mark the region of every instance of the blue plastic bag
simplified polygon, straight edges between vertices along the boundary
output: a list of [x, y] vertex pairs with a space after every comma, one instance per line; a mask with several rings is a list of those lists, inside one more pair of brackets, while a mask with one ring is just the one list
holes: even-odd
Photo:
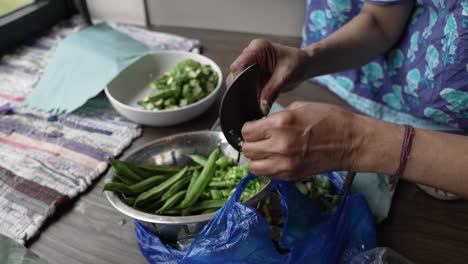
[[163, 244], [159, 238], [143, 225], [135, 220], [135, 229], [139, 248], [147, 260], [151, 263], [327, 263], [348, 263], [357, 254], [376, 247], [376, 239], [374, 219], [363, 196], [347, 192], [335, 212], [325, 212], [297, 190], [293, 184], [287, 182], [272, 180], [272, 188], [278, 192], [285, 221], [281, 238], [278, 244], [284, 249], [288, 249], [288, 253], [280, 254], [275, 247], [271, 238], [267, 222], [255, 209], [238, 202], [241, 194], [251, 179], [256, 176], [250, 175], [240, 182], [235, 193], [206, 226], [186, 251], [176, 250]]

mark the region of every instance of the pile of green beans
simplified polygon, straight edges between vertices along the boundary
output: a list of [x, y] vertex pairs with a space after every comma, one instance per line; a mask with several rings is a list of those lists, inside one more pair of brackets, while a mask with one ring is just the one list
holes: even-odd
[[146, 110], [168, 110], [186, 106], [202, 99], [214, 91], [217, 85], [219, 76], [211, 67], [210, 65], [202, 65], [194, 60], [188, 59], [179, 63], [170, 71], [166, 73], [160, 78], [150, 83], [151, 90], [150, 94], [138, 103]]
[[333, 210], [339, 203], [340, 196], [336, 194], [334, 190], [331, 182], [328, 178], [324, 177], [312, 176], [300, 181], [294, 182], [299, 191], [312, 200], [320, 207], [325, 210]]
[[[139, 210], [150, 213], [173, 216], [202, 214], [213, 212], [221, 208], [234, 192], [240, 180], [249, 174], [247, 166], [238, 166], [232, 158], [220, 155], [220, 150], [216, 147], [208, 157], [195, 154], [186, 155], [192, 160], [193, 165], [183, 167], [170, 165], [142, 164], [137, 165], [114, 159], [110, 161], [112, 166], [116, 172], [111, 181], [104, 185], [103, 190], [117, 193], [123, 202]], [[260, 191], [263, 186], [257, 178], [250, 181], [240, 198], [241, 201], [246, 201]]]

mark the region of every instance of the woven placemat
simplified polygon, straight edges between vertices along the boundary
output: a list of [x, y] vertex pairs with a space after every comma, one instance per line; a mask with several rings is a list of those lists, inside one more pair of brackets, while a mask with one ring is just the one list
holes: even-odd
[[[141, 128], [119, 116], [112, 108], [106, 98], [101, 94], [71, 114], [57, 116], [31, 109], [22, 105], [23, 100], [33, 89], [56, 46], [63, 38], [83, 27], [82, 21], [76, 17], [56, 25], [47, 34], [33, 42], [21, 47], [0, 59], [0, 232], [22, 243], [36, 235], [44, 222], [58, 207], [87, 189], [99, 175], [105, 171], [108, 165], [107, 160], [111, 157], [118, 155], [137, 137], [141, 134]], [[126, 25], [110, 24], [116, 29], [152, 47], [163, 49], [191, 50], [200, 46], [199, 41], [163, 33], [154, 32]]]

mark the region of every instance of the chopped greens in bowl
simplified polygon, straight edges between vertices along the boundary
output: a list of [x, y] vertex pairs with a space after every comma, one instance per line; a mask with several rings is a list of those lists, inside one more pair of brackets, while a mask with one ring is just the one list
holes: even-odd
[[214, 91], [217, 85], [219, 77], [210, 65], [202, 65], [198, 62], [192, 59], [187, 59], [177, 64], [171, 71], [164, 73], [162, 77], [150, 83], [151, 90], [149, 95], [137, 103], [146, 110], [168, 110], [175, 109], [189, 105], [201, 100]]

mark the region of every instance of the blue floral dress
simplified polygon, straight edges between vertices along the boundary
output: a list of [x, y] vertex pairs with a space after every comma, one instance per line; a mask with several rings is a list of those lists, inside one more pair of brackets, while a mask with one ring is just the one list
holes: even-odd
[[[405, 32], [400, 41], [384, 55], [377, 58], [361, 68], [317, 77], [312, 79], [327, 87], [364, 114], [392, 122], [410, 124], [417, 127], [460, 133], [468, 133], [468, 0], [417, 0]], [[303, 29], [303, 47], [326, 37], [352, 19], [362, 8], [364, 1], [360, 0], [308, 0], [306, 18]], [[406, 0], [367, 0], [372, 4], [387, 5]]]

